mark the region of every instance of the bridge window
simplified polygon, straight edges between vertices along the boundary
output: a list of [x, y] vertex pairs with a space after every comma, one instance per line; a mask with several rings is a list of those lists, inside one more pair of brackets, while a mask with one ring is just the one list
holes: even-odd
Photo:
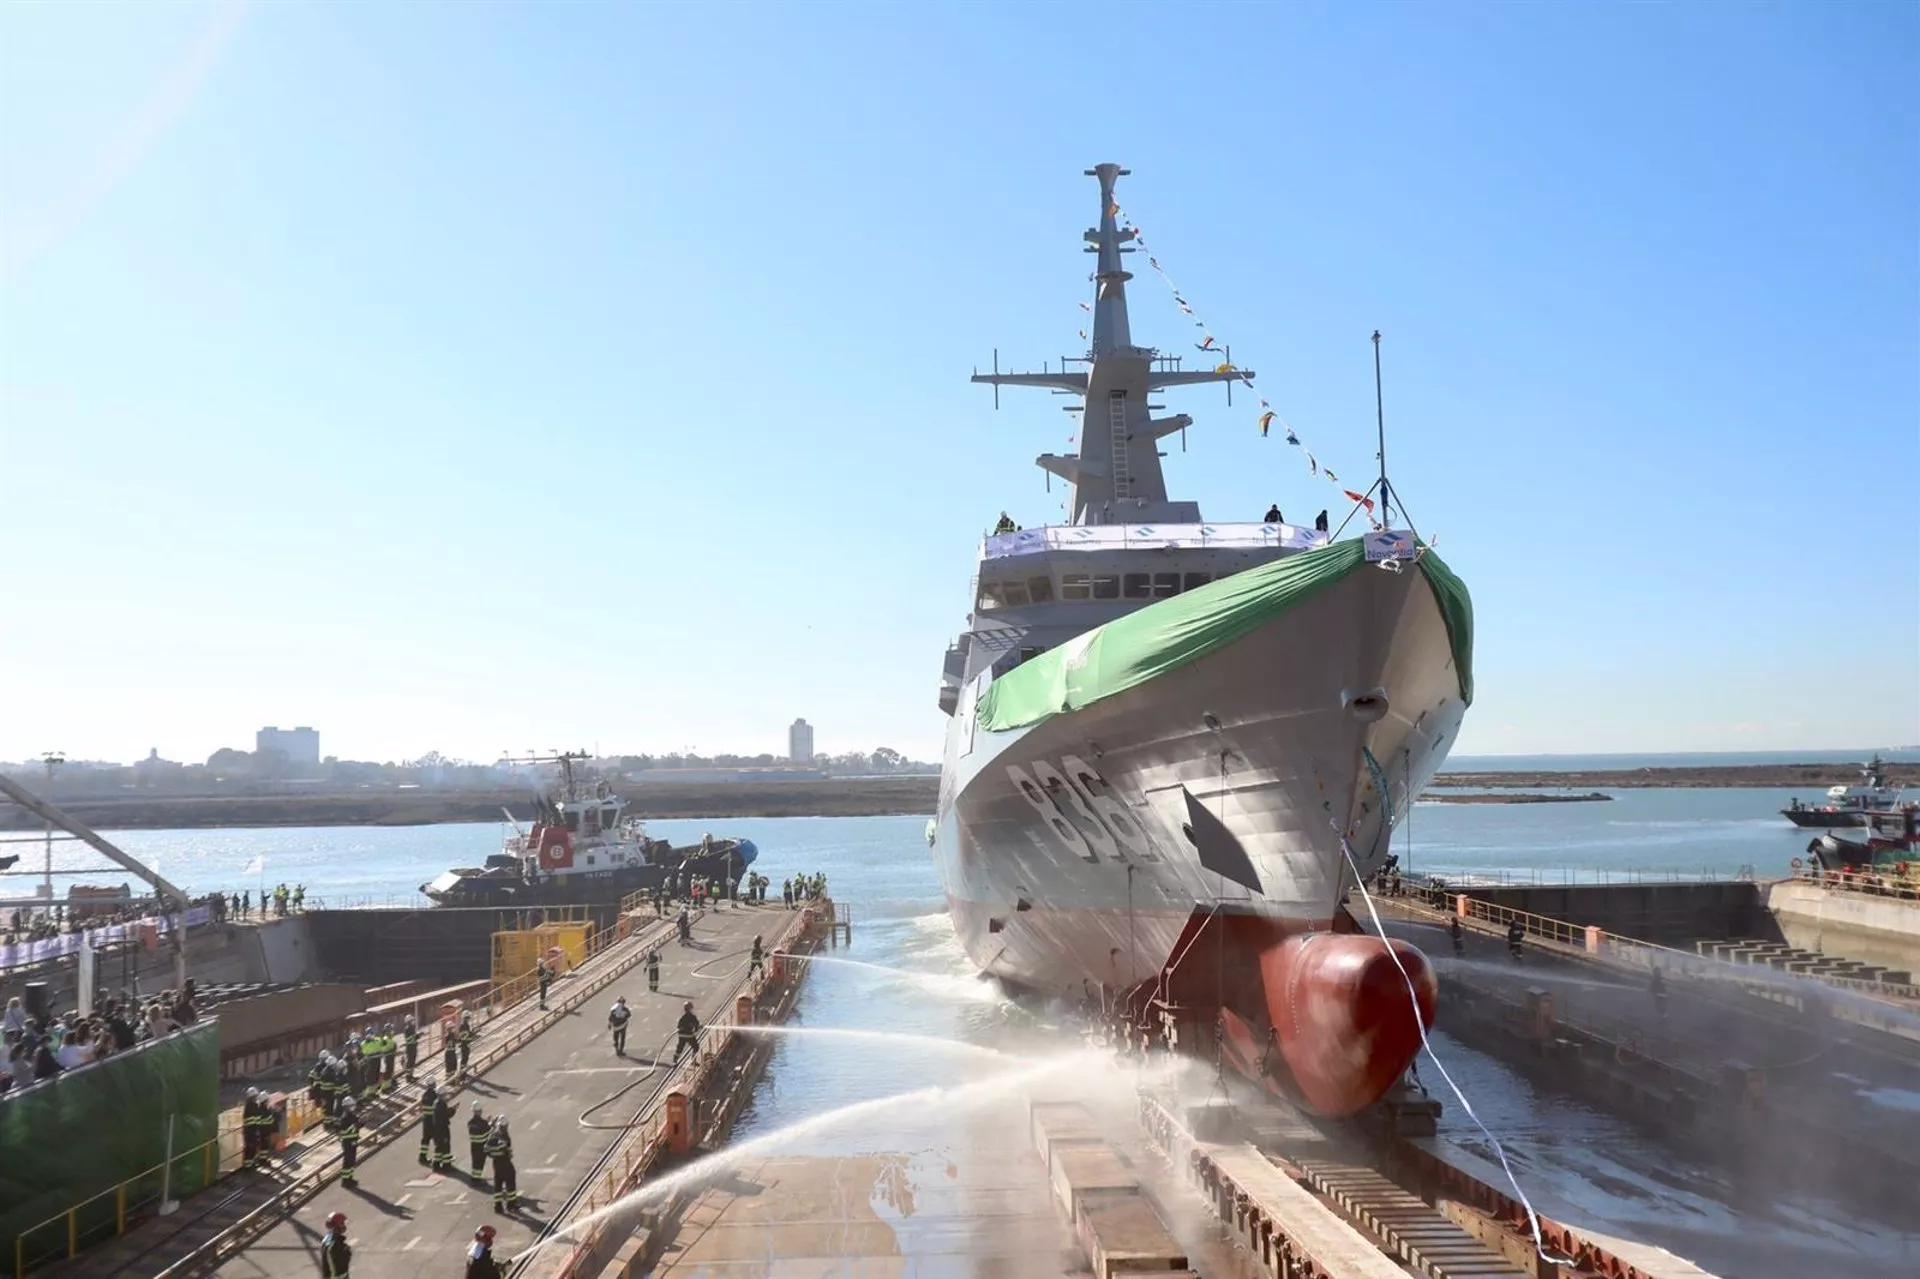
[[1083, 601], [1091, 598], [1090, 580], [1087, 574], [1062, 574], [1061, 582], [1063, 599], [1070, 601]]
[[1102, 575], [1094, 577], [1092, 595], [1095, 600], [1112, 600], [1120, 598], [1120, 581], [1118, 575]]
[[1123, 588], [1124, 597], [1128, 599], [1146, 599], [1151, 598], [1152, 575], [1145, 573], [1132, 573], [1124, 575]]
[[983, 581], [980, 586], [977, 608], [984, 610], [1023, 605], [1028, 602], [1027, 589], [1024, 583], [1016, 581]]
[[1167, 572], [1153, 574], [1153, 598], [1169, 598], [1180, 592], [1180, 574]]
[[1185, 574], [1184, 590], [1190, 591], [1206, 585], [1211, 581], [1211, 575], [1203, 572], [1190, 572]]
[[1028, 579], [1028, 588], [1032, 602], [1036, 604], [1047, 603], [1053, 601], [1053, 584], [1050, 576], [1038, 576]]

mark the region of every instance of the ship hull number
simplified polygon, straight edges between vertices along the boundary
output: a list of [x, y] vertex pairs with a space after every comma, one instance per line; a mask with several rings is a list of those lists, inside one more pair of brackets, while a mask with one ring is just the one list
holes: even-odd
[[1109, 860], [1123, 865], [1132, 860], [1156, 863], [1159, 859], [1143, 826], [1124, 805], [1104, 778], [1080, 757], [1068, 755], [1057, 763], [1037, 759], [1026, 765], [1004, 766], [1019, 795], [1029, 804], [1056, 842], [1091, 864]]

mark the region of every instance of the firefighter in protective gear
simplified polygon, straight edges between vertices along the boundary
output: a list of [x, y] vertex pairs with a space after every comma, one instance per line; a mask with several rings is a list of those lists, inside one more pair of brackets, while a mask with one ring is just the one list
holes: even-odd
[[467, 1073], [472, 1043], [477, 1039], [477, 1032], [472, 1025], [470, 1013], [462, 1011], [456, 1037], [458, 1049], [459, 1071], [462, 1077]]
[[307, 1077], [309, 1102], [325, 1116], [326, 1111], [326, 1075], [328, 1055], [324, 1050], [316, 1060]]
[[242, 1128], [243, 1154], [242, 1168], [253, 1168], [259, 1165], [259, 1138], [261, 1130], [258, 1120], [259, 1112], [262, 1108], [259, 1089], [250, 1086], [243, 1104], [241, 1124]]
[[319, 1253], [320, 1274], [323, 1279], [350, 1279], [351, 1248], [346, 1238], [346, 1219], [343, 1213], [334, 1212], [325, 1219], [326, 1232], [321, 1242]]
[[660, 961], [657, 949], [649, 951], [646, 961], [646, 975], [650, 993], [658, 993], [660, 976]]
[[765, 976], [765, 955], [763, 937], [757, 934], [753, 940], [748, 975], [750, 979], [756, 973]]
[[434, 1127], [433, 1139], [435, 1148], [432, 1167], [437, 1171], [446, 1172], [452, 1170], [451, 1139], [452, 1107], [446, 1092], [436, 1095], [432, 1116]]
[[485, 1144], [491, 1125], [484, 1115], [481, 1102], [476, 1100], [471, 1103], [471, 1111], [467, 1126], [471, 1176], [478, 1181], [485, 1176]]
[[683, 1005], [683, 1012], [677, 1023], [678, 1038], [676, 1048], [675, 1063], [676, 1067], [684, 1056], [697, 1056], [700, 1022], [692, 1001], [686, 1001]]
[[473, 1243], [468, 1251], [465, 1279], [502, 1279], [504, 1272], [498, 1261], [493, 1257], [491, 1249], [497, 1233], [494, 1227], [487, 1225], [476, 1230]]
[[417, 1062], [420, 1035], [415, 1017], [409, 1013], [403, 1024], [403, 1036], [405, 1051], [405, 1077], [409, 1082], [413, 1081]]
[[356, 1186], [357, 1148], [360, 1137], [357, 1102], [350, 1095], [342, 1104], [337, 1135], [341, 1147], [342, 1163], [341, 1186], [349, 1188]]
[[495, 1119], [486, 1142], [486, 1153], [492, 1159], [494, 1187], [494, 1211], [504, 1216], [518, 1206], [517, 1180], [512, 1158], [512, 1142], [505, 1115]]
[[625, 1056], [625, 1044], [631, 1012], [623, 996], [619, 996], [609, 1013], [608, 1023], [616, 1055]]
[[398, 1041], [393, 1023], [389, 1022], [383, 1025], [381, 1036], [381, 1054], [382, 1080], [380, 1089], [381, 1093], [391, 1093], [395, 1087], [396, 1063], [398, 1048]]
[[419, 1161], [422, 1166], [433, 1167], [432, 1146], [434, 1131], [434, 1111], [438, 1098], [435, 1084], [430, 1079], [424, 1086], [420, 1102], [421, 1121], [420, 1134]]

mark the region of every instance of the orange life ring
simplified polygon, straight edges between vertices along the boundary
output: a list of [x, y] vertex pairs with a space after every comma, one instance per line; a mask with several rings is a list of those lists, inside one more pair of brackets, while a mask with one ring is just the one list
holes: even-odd
[[1802, 858], [1795, 856], [1791, 862], [1791, 867], [1796, 871], [1802, 869], [1804, 864]]

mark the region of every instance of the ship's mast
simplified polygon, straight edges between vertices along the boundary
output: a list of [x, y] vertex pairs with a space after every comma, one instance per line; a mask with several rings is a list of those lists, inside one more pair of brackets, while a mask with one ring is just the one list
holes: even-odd
[[[1070, 524], [1159, 522], [1198, 518], [1196, 505], [1168, 501], [1157, 442], [1192, 423], [1185, 413], [1158, 419], [1150, 417], [1149, 394], [1165, 388], [1210, 383], [1233, 383], [1252, 379], [1253, 373], [1228, 366], [1190, 371], [1179, 369], [1180, 360], [1132, 343], [1125, 285], [1132, 276], [1121, 264], [1137, 232], [1121, 225], [1114, 184], [1131, 171], [1107, 162], [1084, 171], [1100, 182], [1099, 222], [1084, 233], [1086, 251], [1095, 255], [1092, 341], [1087, 356], [1062, 360], [1059, 371], [1002, 373], [996, 352], [993, 373], [974, 373], [972, 381], [994, 386], [996, 409], [1000, 386], [1040, 387], [1081, 399], [1067, 411], [1083, 414], [1075, 455], [1042, 454], [1035, 464], [1071, 485]], [[1069, 370], [1067, 364], [1085, 364], [1085, 371]]]
[[1086, 176], [1096, 177], [1100, 185], [1100, 223], [1086, 232], [1087, 252], [1097, 254], [1091, 355], [1095, 358], [1133, 352], [1125, 286], [1133, 276], [1121, 266], [1121, 254], [1133, 251], [1123, 245], [1135, 237], [1132, 228], [1119, 228], [1115, 186], [1118, 177], [1130, 175], [1130, 171], [1109, 162], [1084, 171]]

